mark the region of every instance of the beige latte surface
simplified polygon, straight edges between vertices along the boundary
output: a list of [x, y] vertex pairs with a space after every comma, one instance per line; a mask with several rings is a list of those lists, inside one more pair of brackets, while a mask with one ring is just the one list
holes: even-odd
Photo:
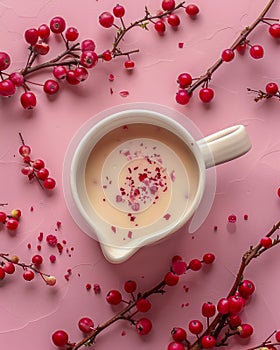
[[162, 230], [169, 226], [174, 227], [192, 204], [198, 187], [199, 175], [197, 163], [192, 153], [182, 140], [172, 133], [164, 128], [148, 124], [130, 124], [116, 128], [99, 140], [92, 150], [87, 162], [85, 172], [85, 183], [88, 196], [94, 212], [104, 222], [103, 233], [116, 237], [116, 241], [128, 240]]

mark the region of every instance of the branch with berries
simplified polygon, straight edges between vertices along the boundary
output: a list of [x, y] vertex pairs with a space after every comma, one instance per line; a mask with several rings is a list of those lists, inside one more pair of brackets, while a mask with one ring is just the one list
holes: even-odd
[[[52, 18], [49, 25], [43, 24], [36, 28], [27, 29], [24, 34], [24, 38], [28, 46], [29, 53], [25, 66], [17, 72], [6, 73], [11, 63], [11, 59], [8, 53], [4, 52], [0, 52], [0, 96], [7, 97], [15, 95], [17, 89], [23, 90], [20, 99], [21, 104], [24, 109], [32, 109], [36, 107], [37, 103], [37, 99], [36, 94], [32, 91], [31, 86], [40, 86], [47, 95], [56, 95], [60, 89], [63, 80], [72, 85], [77, 85], [86, 80], [89, 74], [89, 70], [95, 67], [99, 61], [107, 62], [117, 57], [122, 56], [127, 58], [124, 64], [125, 69], [130, 70], [134, 69], [135, 63], [130, 56], [140, 51], [135, 49], [124, 52], [121, 48], [121, 44], [126, 34], [133, 29], [139, 27], [147, 30], [149, 25], [153, 25], [155, 30], [162, 35], [166, 30], [165, 18], [169, 27], [176, 28], [180, 25], [180, 19], [176, 12], [180, 9], [184, 9], [187, 15], [194, 17], [198, 14], [199, 10], [197, 6], [192, 4], [185, 6], [183, 1], [176, 5], [175, 0], [163, 0], [161, 4], [162, 9], [156, 14], [151, 14], [147, 7], [145, 7], [145, 14], [142, 18], [127, 25], [124, 20], [125, 14], [125, 7], [119, 4], [113, 8], [112, 13], [108, 11], [103, 12], [99, 17], [99, 24], [104, 28], [116, 28], [116, 33], [113, 42], [112, 47], [100, 53], [96, 53], [96, 44], [93, 39], [88, 39], [77, 42], [79, 38], [79, 33], [77, 29], [71, 26], [67, 27], [65, 19], [59, 16]], [[59, 55], [42, 63], [42, 57], [48, 55], [50, 48], [50, 42], [51, 36], [61, 37], [64, 49]], [[35, 73], [47, 69], [52, 69], [52, 76], [43, 83], [39, 83], [31, 80], [31, 76]]]
[[[216, 304], [208, 301], [204, 303], [201, 308], [202, 315], [205, 319], [205, 326], [199, 319], [191, 320], [188, 325], [189, 336], [187, 336], [187, 331], [180, 327], [173, 327], [171, 332], [172, 340], [167, 346], [167, 350], [194, 350], [209, 349], [227, 345], [230, 338], [236, 336], [243, 338], [249, 338], [253, 332], [253, 326], [247, 323], [243, 323], [240, 314], [246, 305], [247, 300], [250, 299], [255, 291], [255, 286], [252, 280], [244, 279], [245, 268], [254, 260], [265, 252], [280, 243], [279, 235], [272, 237], [280, 227], [280, 221], [272, 227], [272, 228], [255, 246], [251, 246], [242, 256], [240, 265], [233, 284], [226, 297], [221, 298]], [[83, 332], [84, 336], [79, 342], [71, 342], [67, 332], [61, 328], [52, 334], [52, 340], [55, 346], [70, 350], [76, 350], [84, 346], [88, 346], [95, 344], [97, 336], [103, 331], [116, 322], [121, 320], [128, 321], [131, 325], [135, 327], [137, 333], [142, 336], [149, 334], [153, 327], [152, 322], [149, 318], [138, 316], [139, 314], [148, 312], [152, 307], [151, 296], [167, 292], [167, 287], [172, 287], [177, 285], [181, 276], [189, 270], [196, 271], [201, 270], [203, 264], [212, 264], [216, 257], [211, 253], [207, 253], [200, 259], [194, 259], [187, 263], [179, 256], [173, 257], [171, 267], [162, 280], [151, 289], [143, 293], [137, 292], [137, 285], [135, 281], [131, 280], [126, 281], [124, 285], [124, 291], [130, 295], [130, 300], [124, 300], [122, 293], [118, 290], [111, 290], [107, 293], [106, 298], [107, 303], [115, 306], [124, 303], [126, 306], [105, 323], [94, 326], [94, 321], [88, 317], [81, 318], [78, 322], [79, 329]], [[271, 343], [270, 339], [272, 335], [268, 338], [259, 346], [250, 349], [260, 349], [266, 346], [272, 346], [271, 349], [278, 344], [280, 337], [280, 331], [275, 332], [276, 343]]]
[[[213, 88], [209, 87], [209, 85], [214, 73], [222, 64], [230, 62], [234, 59], [236, 52], [243, 54], [249, 47], [249, 54], [254, 59], [261, 59], [264, 55], [264, 47], [256, 43], [252, 45], [248, 38], [250, 34], [254, 31], [256, 27], [263, 23], [269, 26], [268, 32], [273, 38], [278, 39], [280, 38], [280, 24], [277, 23], [278, 19], [268, 18], [265, 16], [271, 8], [275, 0], [270, 0], [262, 11], [252, 24], [244, 28], [244, 29], [234, 41], [229, 48], [225, 49], [221, 52], [221, 55], [213, 65], [207, 69], [207, 71], [198, 78], [193, 78], [190, 73], [184, 72], [177, 77], [177, 82], [179, 86], [179, 90], [176, 94], [176, 100], [179, 104], [184, 105], [188, 104], [190, 101], [194, 91], [199, 88], [199, 98], [204, 103], [208, 103], [213, 100], [215, 93]], [[268, 97], [271, 95], [277, 95], [271, 91], [263, 95], [260, 91], [258, 97]], [[272, 90], [275, 91], [275, 85]]]
[[53, 287], [56, 283], [56, 279], [55, 277], [45, 273], [40, 270], [40, 265], [42, 264], [43, 260], [42, 256], [38, 254], [33, 256], [31, 263], [27, 264], [21, 261], [17, 255], [10, 256], [6, 253], [0, 253], [0, 281], [7, 277], [7, 275], [12, 275], [16, 271], [16, 267], [22, 268], [23, 272], [22, 276], [25, 281], [32, 281], [35, 277], [35, 275], [39, 275], [44, 281], [48, 285]]

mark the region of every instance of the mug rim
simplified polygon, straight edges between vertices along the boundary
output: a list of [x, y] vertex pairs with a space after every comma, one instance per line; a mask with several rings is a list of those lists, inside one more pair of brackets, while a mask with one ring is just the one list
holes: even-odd
[[[158, 241], [166, 237], [175, 232], [185, 224], [192, 216], [200, 204], [205, 188], [205, 164], [199, 147], [197, 142], [188, 130], [177, 121], [166, 115], [160, 112], [147, 109], [136, 108], [120, 111], [109, 115], [99, 121], [89, 129], [80, 141], [76, 148], [71, 162], [70, 171], [71, 175], [70, 180], [70, 191], [74, 202], [83, 218], [92, 229], [98, 240], [101, 244], [104, 243], [96, 225], [91, 221], [87, 212], [81, 200], [78, 188], [77, 178], [78, 170], [84, 174], [86, 162], [93, 148], [99, 140], [109, 132], [121, 126], [125, 125], [141, 123], [145, 124], [156, 125], [154, 120], [163, 122], [162, 127], [170, 131], [181, 139], [191, 151], [195, 158], [199, 172], [199, 177], [195, 197], [190, 207], [172, 228], [155, 232], [152, 236], [144, 237], [139, 242], [135, 239], [133, 247], [138, 249], [142, 246]], [[139, 116], [145, 114], [145, 118], [139, 120]], [[80, 168], [81, 162], [84, 166], [83, 169]], [[134, 117], [130, 118], [133, 113]], [[176, 135], [178, 131], [180, 135]], [[128, 249], [132, 249], [131, 245]], [[125, 247], [125, 244], [120, 247]]]

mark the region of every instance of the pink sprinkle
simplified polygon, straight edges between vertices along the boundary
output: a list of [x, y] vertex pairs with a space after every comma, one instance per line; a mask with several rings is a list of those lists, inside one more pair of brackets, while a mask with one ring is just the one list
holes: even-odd
[[51, 263], [55, 263], [56, 259], [56, 256], [54, 255], [50, 255], [49, 259]]
[[171, 216], [171, 215], [167, 213], [167, 214], [164, 215], [164, 219], [169, 220]]
[[248, 220], [248, 215], [246, 214], [244, 214], [244, 220]]
[[57, 237], [55, 235], [49, 234], [46, 238], [47, 243], [51, 246], [53, 246], [53, 247], [57, 245]]
[[122, 196], [120, 195], [116, 195], [116, 201], [117, 203], [122, 202]]
[[27, 245], [28, 250], [29, 249], [31, 249], [31, 244], [29, 242]]
[[183, 42], [179, 42], [178, 45], [179, 48], [183, 48], [184, 44]]
[[121, 336], [125, 336], [126, 334], [127, 333], [123, 330], [121, 333]]
[[132, 236], [132, 231], [129, 231], [128, 234], [128, 238], [130, 238], [131, 240]]
[[72, 269], [70, 268], [68, 268], [67, 271], [68, 274], [71, 274], [72, 273]]
[[108, 80], [112, 82], [113, 80], [114, 82], [115, 77], [112, 73], [110, 75], [109, 73]]
[[214, 231], [217, 231], [218, 230], [218, 226], [214, 226]]
[[111, 230], [115, 233], [116, 233], [116, 227], [115, 226], [111, 226]]
[[228, 222], [230, 223], [234, 223], [238, 220], [237, 219], [236, 215], [232, 214], [233, 215], [229, 215], [228, 218]]
[[101, 288], [99, 284], [95, 283], [93, 287], [93, 289], [95, 293], [95, 294], [99, 294], [101, 292]]
[[91, 289], [91, 285], [92, 284], [88, 283], [86, 285], [86, 290], [90, 290]]
[[189, 290], [189, 288], [184, 285], [183, 287], [185, 292], [187, 293]]
[[40, 251], [41, 251], [41, 245], [37, 245], [37, 250]]
[[113, 89], [111, 87], [110, 89], [110, 93], [112, 96], [113, 92]]
[[170, 174], [170, 178], [172, 182], [174, 182], [176, 178], [175, 175], [175, 171], [173, 170]]
[[129, 94], [129, 92], [127, 91], [120, 91], [119, 94], [121, 97], [127, 97]]
[[140, 207], [140, 204], [136, 202], [134, 203], [132, 203], [131, 208], [133, 211], [139, 211]]
[[56, 228], [60, 228], [62, 224], [60, 221], [57, 221], [56, 226], [58, 227]]
[[61, 254], [63, 250], [63, 246], [59, 243], [57, 243], [57, 248], [59, 253]]
[[68, 242], [66, 240], [62, 240], [62, 243], [65, 244]]
[[64, 275], [64, 277], [68, 282], [69, 280], [69, 275]]
[[32, 212], [33, 212], [34, 209], [32, 205], [30, 208], [31, 213]]
[[37, 238], [39, 242], [40, 240], [40, 243], [43, 239], [43, 232], [40, 232]]

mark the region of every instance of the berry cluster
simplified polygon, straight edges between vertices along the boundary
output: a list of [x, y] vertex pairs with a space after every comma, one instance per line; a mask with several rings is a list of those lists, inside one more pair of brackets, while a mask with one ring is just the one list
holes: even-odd
[[2, 223], [7, 229], [11, 231], [15, 231], [18, 227], [19, 223], [19, 220], [21, 216], [21, 211], [18, 209], [13, 209], [10, 214], [5, 213], [7, 212], [1, 211], [0, 212], [0, 223]]
[[22, 174], [26, 176], [27, 176], [30, 181], [36, 178], [39, 183], [40, 183], [41, 187], [47, 190], [51, 190], [55, 188], [56, 184], [56, 180], [51, 177], [49, 177], [49, 170], [45, 167], [45, 163], [42, 159], [38, 159], [32, 160], [30, 157], [31, 151], [31, 147], [25, 144], [21, 134], [19, 134], [22, 142], [22, 144], [19, 148], [19, 153], [23, 158], [23, 160], [26, 165], [21, 170]]
[[269, 99], [273, 97], [276, 98], [280, 99], [280, 93], [279, 88], [277, 83], [273, 82], [268, 82], [265, 87], [265, 91], [261, 90], [256, 90], [249, 88], [247, 88], [247, 90], [256, 94], [257, 96], [253, 99], [257, 102], [260, 100], [265, 99]]
[[[119, 312], [111, 319], [98, 327], [94, 328], [94, 323], [92, 319], [87, 317], [82, 318], [78, 323], [78, 327], [86, 336], [80, 341], [76, 343], [70, 343], [68, 333], [63, 330], [57, 330], [52, 335], [52, 340], [54, 345], [65, 348], [75, 350], [86, 344], [87, 345], [93, 344], [100, 331], [108, 327], [113, 323], [121, 319], [126, 320], [133, 326], [139, 335], [145, 335], [149, 334], [153, 326], [152, 322], [149, 317], [142, 317], [142, 314], [146, 314], [152, 307], [152, 303], [149, 299], [150, 296], [154, 294], [163, 294], [167, 286], [172, 287], [178, 284], [180, 276], [188, 270], [199, 271], [203, 264], [212, 264], [216, 258], [213, 253], [208, 253], [203, 256], [202, 260], [196, 259], [191, 260], [188, 265], [180, 256], [173, 256], [171, 268], [165, 275], [162, 281], [153, 288], [143, 293], [137, 291], [138, 286], [136, 280], [127, 280], [123, 286], [124, 292], [129, 295], [130, 300], [125, 300], [121, 291], [116, 289], [112, 289], [107, 293], [106, 298], [107, 303], [113, 307], [115, 307], [123, 303], [126, 305], [124, 309]], [[135, 317], [140, 313], [141, 317]]]
[[[163, 0], [161, 4], [161, 9], [158, 14], [152, 15], [148, 10], [146, 6], [145, 10], [146, 14], [143, 18], [136, 21], [127, 26], [124, 22], [125, 9], [122, 5], [118, 4], [112, 9], [112, 12], [106, 11], [100, 14], [99, 18], [99, 22], [102, 27], [106, 28], [117, 27], [117, 32], [112, 50], [105, 50], [102, 55], [103, 60], [108, 61], [117, 55], [119, 51], [118, 45], [128, 31], [135, 27], [139, 27], [147, 29], [149, 24], [153, 25], [154, 30], [161, 35], [166, 31], [167, 25], [174, 29], [177, 29], [181, 22], [179, 15], [175, 12], [180, 8], [184, 8], [186, 14], [193, 18], [195, 18], [199, 12], [198, 6], [191, 4], [185, 6], [183, 2], [176, 5], [175, 0]], [[124, 63], [124, 67], [128, 70], [133, 70], [135, 66], [135, 62], [130, 57], [129, 52], [127, 55], [127, 59]], [[118, 19], [120, 23], [116, 24], [116, 19]]]
[[53, 276], [44, 273], [39, 270], [40, 267], [43, 262], [42, 256], [38, 254], [33, 256], [30, 264], [22, 263], [17, 255], [10, 256], [9, 258], [8, 254], [1, 253], [0, 256], [1, 260], [0, 261], [0, 280], [2, 280], [8, 275], [13, 275], [16, 270], [16, 265], [24, 270], [22, 276], [25, 281], [31, 281], [35, 278], [35, 274], [37, 274], [43, 279], [46, 284], [50, 286], [54, 286], [56, 282], [56, 278]]
[[[23, 91], [20, 96], [20, 103], [24, 109], [32, 109], [36, 107], [37, 103], [37, 98], [30, 85], [40, 86], [45, 94], [50, 95], [54, 95], [59, 91], [63, 80], [72, 85], [77, 85], [86, 80], [89, 74], [88, 69], [94, 68], [101, 59], [104, 62], [111, 61], [114, 57], [123, 56], [127, 57], [124, 63], [125, 69], [130, 70], [134, 69], [136, 63], [131, 59], [130, 55], [139, 51], [138, 49], [122, 52], [120, 44], [128, 31], [136, 27], [147, 29], [148, 24], [152, 24], [158, 33], [163, 34], [166, 29], [165, 18], [168, 25], [173, 28], [177, 28], [180, 24], [180, 18], [175, 12], [180, 8], [184, 8], [186, 14], [193, 18], [198, 14], [199, 9], [196, 5], [192, 4], [184, 6], [184, 1], [176, 5], [175, 0], [163, 0], [161, 6], [162, 7], [158, 14], [152, 15], [146, 7], [144, 17], [126, 26], [123, 19], [126, 11], [123, 5], [118, 4], [113, 8], [112, 12], [106, 11], [99, 15], [99, 23], [104, 28], [108, 28], [112, 27], [116, 28], [116, 32], [112, 48], [108, 49], [101, 53], [96, 53], [96, 43], [91, 39], [87, 39], [77, 42], [79, 38], [79, 31], [75, 27], [67, 26], [65, 19], [59, 16], [52, 18], [48, 24], [42, 24], [37, 28], [30, 28], [25, 31], [24, 38], [28, 46], [29, 53], [25, 67], [18, 71], [7, 73], [7, 69], [11, 66], [11, 60], [10, 55], [6, 52], [0, 52], [0, 96], [9, 97], [15, 94], [17, 89], [22, 89]], [[64, 51], [56, 57], [42, 62], [42, 57], [47, 56], [50, 50], [50, 44], [53, 36], [61, 38], [65, 46]], [[48, 68], [52, 68], [52, 76], [43, 83], [38, 83], [27, 79], [30, 75], [36, 72]], [[116, 26], [115, 19], [119, 20], [120, 24]]]
[[[238, 37], [229, 48], [223, 50], [219, 59], [209, 68], [205, 74], [198, 78], [194, 78], [187, 72], [182, 73], [177, 77], [177, 81], [179, 88], [178, 92], [176, 94], [176, 100], [179, 104], [184, 105], [188, 104], [193, 94], [194, 90], [200, 87], [199, 96], [200, 100], [204, 103], [210, 103], [213, 99], [215, 94], [214, 89], [208, 86], [213, 74], [223, 63], [232, 61], [234, 59], [236, 52], [243, 54], [249, 47], [249, 55], [254, 59], [261, 59], [264, 55], [264, 50], [263, 46], [256, 44], [252, 45], [248, 39], [249, 34], [256, 28], [258, 24], [263, 23], [269, 25], [269, 35], [278, 40], [280, 36], [280, 25], [277, 23], [270, 23], [275, 20], [266, 18], [265, 15], [273, 4], [273, 0], [271, 0], [256, 20], [242, 31]], [[269, 92], [264, 93], [260, 92], [258, 99], [265, 97], [270, 97], [278, 94], [279, 98], [278, 87], [275, 92], [276, 87], [274, 85], [268, 87]]]

